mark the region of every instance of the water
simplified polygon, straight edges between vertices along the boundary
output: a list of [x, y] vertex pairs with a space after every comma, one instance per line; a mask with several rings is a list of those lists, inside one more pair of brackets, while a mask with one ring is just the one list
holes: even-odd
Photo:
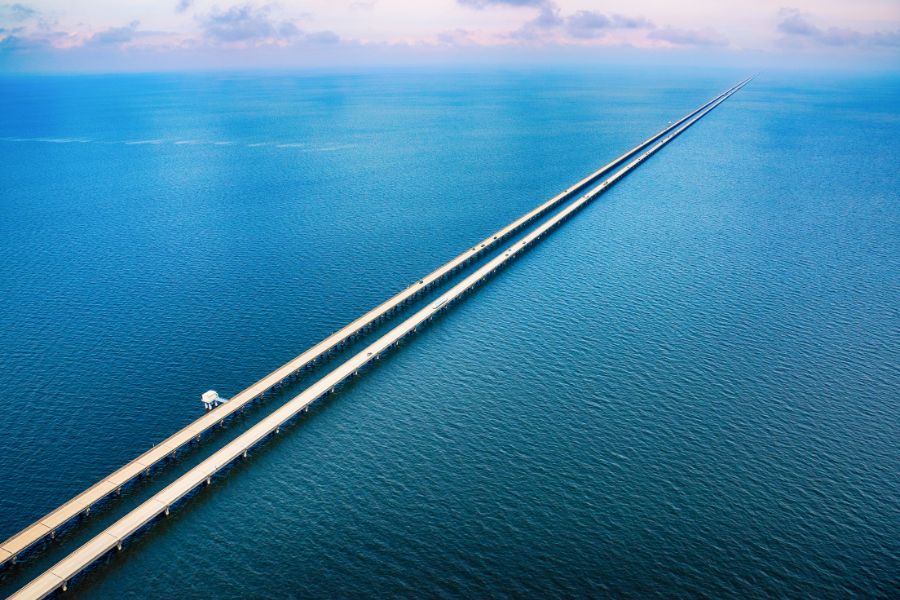
[[[900, 586], [900, 276], [900, 225], [896, 165], [900, 163], [900, 81], [894, 77], [763, 75], [487, 285], [306, 419], [73, 588], [83, 597], [333, 596], [891, 596]], [[377, 73], [364, 75], [102, 76], [0, 79], [0, 458], [0, 537], [5, 538], [200, 414], [199, 394], [210, 387], [231, 395], [428, 271], [742, 77], [738, 72], [487, 72]], [[10, 592], [23, 582], [6, 578], [0, 590]]]

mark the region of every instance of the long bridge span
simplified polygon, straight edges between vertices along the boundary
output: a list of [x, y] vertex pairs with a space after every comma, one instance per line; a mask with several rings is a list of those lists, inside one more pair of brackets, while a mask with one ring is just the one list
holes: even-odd
[[250, 402], [284, 383], [302, 370], [371, 328], [422, 293], [586, 188], [627, 160], [631, 161], [418, 311], [323, 377], [101, 532], [10, 597], [16, 599], [43, 598], [59, 590], [66, 591], [68, 583], [113, 549], [121, 549], [125, 541], [160, 515], [167, 515], [176, 504], [198, 488], [211, 484], [214, 476], [272, 435], [277, 433], [293, 419], [380, 358], [543, 238], [748, 83], [751, 78], [746, 78], [613, 161], [461, 254], [419, 281], [354, 321], [248, 388], [233, 399], [208, 413], [18, 534], [0, 546], [0, 561], [9, 562], [19, 552], [49, 535], [67, 521], [89, 510], [90, 506], [135, 479]]
[[183, 448], [266, 394], [291, 381], [305, 369], [314, 365], [366, 332], [450, 276], [595, 182], [601, 177], [734, 90], [730, 88], [583, 179], [484, 239], [394, 296], [353, 321], [231, 398], [228, 402], [210, 411], [104, 478], [0, 544], [0, 569], [48, 538], [54, 538], [59, 530], [77, 518], [89, 515], [93, 506], [112, 495], [120, 493], [122, 489], [175, 455]]

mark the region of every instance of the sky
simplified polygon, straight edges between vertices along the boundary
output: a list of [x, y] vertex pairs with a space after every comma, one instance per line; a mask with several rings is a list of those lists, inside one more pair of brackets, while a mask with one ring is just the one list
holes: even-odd
[[589, 0], [242, 0], [31, 0], [0, 2], [0, 72], [158, 71], [192, 69], [264, 69], [446, 64], [640, 63], [761, 67], [837, 67], [900, 70], [900, 0]]

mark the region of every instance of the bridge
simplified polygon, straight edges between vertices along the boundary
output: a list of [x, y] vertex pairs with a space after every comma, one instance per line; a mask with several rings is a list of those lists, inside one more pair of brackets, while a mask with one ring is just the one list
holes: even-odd
[[595, 182], [601, 177], [734, 90], [731, 88], [685, 116], [526, 214], [494, 233], [383, 303], [358, 318], [239, 393], [227, 403], [217, 407], [164, 440], [0, 544], [0, 568], [16, 561], [19, 556], [48, 538], [54, 538], [59, 530], [77, 518], [89, 515], [92, 507], [112, 495], [118, 494], [125, 487], [176, 455], [182, 449], [265, 395], [290, 382], [306, 369], [320, 362], [332, 353], [339, 350], [450, 276]]
[[90, 509], [91, 505], [133, 480], [263, 394], [284, 384], [301, 371], [370, 329], [421, 294], [577, 194], [626, 161], [632, 160], [591, 190], [581, 196], [352, 357], [334, 369], [104, 530], [10, 597], [17, 599], [43, 598], [59, 590], [67, 590], [68, 583], [113, 549], [121, 549], [124, 542], [160, 515], [167, 515], [181, 500], [200, 487], [211, 484], [214, 476], [287, 425], [300, 414], [368, 367], [546, 236], [749, 82], [748, 77], [611, 162], [469, 249], [406, 289], [354, 321], [186, 427], [1, 545], [0, 552], [7, 553], [3, 561], [10, 561], [18, 553], [50, 535], [63, 524]]

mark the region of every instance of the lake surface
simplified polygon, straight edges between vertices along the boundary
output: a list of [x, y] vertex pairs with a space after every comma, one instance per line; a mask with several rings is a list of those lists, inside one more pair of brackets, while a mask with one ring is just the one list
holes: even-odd
[[[535, 248], [380, 364], [71, 589], [75, 597], [603, 597], [892, 596], [900, 587], [900, 81], [887, 76], [763, 74]], [[235, 393], [445, 261], [742, 78], [744, 72], [504, 71], [343, 74], [17, 77], [0, 79], [0, 535], [4, 539], [201, 414], [200, 392]], [[4, 596], [77, 545], [77, 535], [0, 582]]]

